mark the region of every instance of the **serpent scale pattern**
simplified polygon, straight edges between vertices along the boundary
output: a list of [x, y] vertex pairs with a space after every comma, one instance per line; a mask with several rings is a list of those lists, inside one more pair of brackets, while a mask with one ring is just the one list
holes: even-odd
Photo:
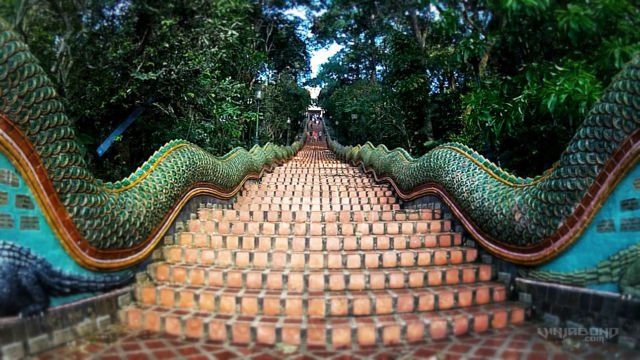
[[222, 157], [215, 157], [197, 146], [181, 140], [172, 141], [162, 147], [136, 171], [125, 179], [114, 183], [105, 183], [94, 177], [88, 169], [83, 158], [70, 120], [66, 115], [59, 97], [52, 83], [29, 50], [26, 44], [0, 19], [0, 112], [6, 115], [30, 141], [41, 159], [57, 193], [77, 228], [93, 247], [101, 249], [129, 248], [144, 241], [185, 191], [195, 184], [204, 182], [225, 190], [233, 190], [249, 173], [259, 173], [264, 167], [291, 158], [301, 146], [300, 142], [287, 147], [268, 144], [263, 147], [255, 146], [249, 151], [238, 147]]
[[403, 149], [388, 150], [384, 145], [375, 146], [370, 143], [353, 147], [343, 146], [331, 139], [330, 146], [342, 159], [354, 163], [361, 163], [367, 168], [373, 169], [379, 177], [390, 177], [403, 192], [410, 192], [423, 184], [430, 182], [441, 185], [481, 230], [503, 243], [519, 246], [529, 246], [539, 243], [553, 234], [573, 211], [603, 168], [606, 162], [625, 139], [640, 127], [640, 54], [635, 56], [616, 76], [599, 101], [594, 106], [554, 167], [541, 176], [534, 178], [520, 178], [508, 173], [473, 150], [461, 144], [451, 143], [440, 146], [415, 159]]

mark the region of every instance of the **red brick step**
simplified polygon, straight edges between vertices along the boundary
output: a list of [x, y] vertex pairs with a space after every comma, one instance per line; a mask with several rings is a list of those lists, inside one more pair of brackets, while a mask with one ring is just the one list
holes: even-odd
[[303, 236], [326, 236], [381, 235], [396, 235], [400, 234], [407, 235], [431, 234], [451, 231], [451, 220], [397, 221], [391, 222], [380, 221], [374, 222], [294, 222], [234, 221], [221, 220], [217, 221], [210, 220], [204, 221], [195, 219], [188, 222], [188, 228], [190, 232], [223, 235], [279, 235], [286, 236], [290, 235]]
[[170, 307], [228, 314], [283, 316], [299, 316], [322, 317], [382, 315], [396, 313], [422, 312], [454, 309], [505, 301], [506, 291], [504, 284], [492, 283], [481, 283], [477, 284], [410, 289], [377, 290], [313, 291], [306, 292], [224, 288], [176, 285], [167, 284], [159, 287], [152, 284], [138, 285], [136, 298], [144, 305]]
[[352, 221], [357, 222], [368, 221], [375, 222], [380, 221], [433, 220], [441, 218], [441, 212], [437, 210], [426, 209], [418, 210], [374, 211], [273, 211], [247, 210], [203, 208], [198, 211], [197, 219], [205, 221], [207, 220], [228, 221], [285, 222], [299, 222], [303, 223], [312, 222], [340, 222], [347, 223]]
[[477, 252], [476, 248], [456, 247], [408, 249], [404, 250], [330, 251], [291, 251], [271, 250], [267, 251], [255, 250], [232, 249], [188, 248], [180, 246], [168, 246], [163, 248], [163, 253], [168, 263], [183, 263], [197, 265], [210, 265], [240, 268], [304, 269], [319, 269], [326, 268], [331, 269], [386, 268], [453, 265], [472, 262], [476, 260]]
[[[270, 251], [268, 250], [299, 251], [311, 250], [320, 251], [328, 251], [345, 250], [349, 251], [368, 250], [397, 250], [441, 247], [460, 246], [462, 242], [462, 237], [460, 233], [447, 232], [419, 235], [374, 235], [352, 236], [290, 236], [270, 235], [266, 236], [246, 235], [220, 235], [203, 233], [183, 232], [176, 236], [175, 244], [190, 247], [194, 247], [218, 249], [237, 249]], [[174, 243], [167, 242], [168, 246]]]
[[316, 270], [311, 269], [307, 270], [245, 269], [236, 268], [195, 265], [181, 263], [173, 264], [163, 262], [152, 265], [149, 270], [152, 279], [159, 283], [181, 284], [195, 286], [208, 286], [232, 288], [241, 288], [279, 290], [286, 289], [299, 292], [306, 291], [370, 290], [414, 288], [461, 284], [469, 284], [489, 281], [492, 277], [491, 265], [482, 264], [467, 264], [442, 266], [384, 269], [357, 269], [335, 270], [324, 269]]
[[166, 332], [171, 335], [206, 339], [216, 342], [230, 342], [236, 344], [274, 345], [278, 343], [335, 348], [353, 348], [375, 346], [387, 346], [402, 343], [417, 343], [444, 338], [449, 335], [461, 335], [471, 332], [482, 332], [492, 328], [503, 328], [510, 324], [518, 324], [524, 322], [524, 309], [521, 305], [512, 303], [500, 303], [472, 307], [467, 309], [461, 309], [424, 313], [402, 313], [390, 315], [375, 315], [363, 317], [327, 317], [323, 318], [233, 315], [140, 305], [128, 308], [124, 311], [127, 322], [131, 328]]

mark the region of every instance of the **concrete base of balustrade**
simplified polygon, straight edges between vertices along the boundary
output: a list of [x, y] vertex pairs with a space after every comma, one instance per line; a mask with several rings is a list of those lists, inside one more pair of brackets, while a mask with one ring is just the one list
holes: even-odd
[[26, 318], [13, 317], [9, 318], [0, 318], [0, 359], [21, 359], [74, 341], [85, 337], [97, 331], [105, 329], [117, 321], [117, 312], [120, 307], [128, 305], [132, 300], [131, 287], [127, 287], [52, 308], [42, 316]]
[[[54, 307], [42, 316], [29, 318], [12, 317], [8, 318], [0, 318], [0, 359], [19, 359], [45, 351], [74, 341], [84, 337], [93, 332], [104, 329], [117, 321], [118, 309], [129, 304], [132, 298], [131, 286], [106, 293]], [[223, 208], [232, 204], [234, 200], [221, 200], [208, 196], [198, 196], [191, 199], [183, 208], [168, 231], [166, 238], [171, 240], [175, 231], [181, 231], [183, 226], [198, 209], [213, 206]]]
[[619, 294], [588, 289], [584, 288], [537, 281], [521, 278], [516, 278], [515, 283], [520, 302], [530, 305], [533, 318], [543, 322], [551, 328], [568, 329], [577, 329], [573, 332], [588, 332], [588, 336], [601, 337], [605, 342], [619, 344], [627, 348], [640, 350], [640, 299], [634, 299]]

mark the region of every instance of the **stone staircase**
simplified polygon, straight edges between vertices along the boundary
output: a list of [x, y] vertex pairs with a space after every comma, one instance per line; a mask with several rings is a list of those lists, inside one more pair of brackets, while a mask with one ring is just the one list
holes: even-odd
[[443, 219], [439, 209], [402, 210], [390, 187], [375, 183], [356, 168], [340, 162], [322, 143], [304, 147], [294, 159], [264, 177], [260, 183], [247, 185], [232, 208], [203, 208], [188, 222], [188, 230], [174, 235], [174, 244], [162, 247], [163, 260], [147, 268], [150, 280], [138, 282], [135, 292], [137, 303], [123, 310], [122, 315], [128, 327], [180, 336], [249, 345], [272, 345], [280, 343], [311, 347], [350, 348], [420, 342], [523, 322], [525, 311], [521, 305], [507, 302], [505, 285], [494, 282], [490, 265], [476, 263], [477, 249], [463, 246], [461, 234], [453, 231], [451, 221]]

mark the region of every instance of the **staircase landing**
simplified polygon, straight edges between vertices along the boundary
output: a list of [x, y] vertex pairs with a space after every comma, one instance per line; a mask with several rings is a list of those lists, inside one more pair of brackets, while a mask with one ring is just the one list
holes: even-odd
[[375, 347], [355, 350], [349, 349], [331, 349], [315, 348], [301, 349], [294, 346], [274, 346], [217, 344], [210, 341], [182, 339], [160, 333], [151, 333], [143, 331], [119, 331], [114, 328], [112, 332], [80, 340], [73, 346], [62, 347], [39, 355], [38, 359], [46, 360], [91, 359], [109, 360], [130, 359], [225, 359], [259, 359], [263, 360], [290, 359], [302, 360], [341, 359], [357, 360], [420, 359], [445, 359], [449, 360], [466, 359], [555, 359], [559, 360], [572, 359], [638, 359], [637, 351], [626, 349], [612, 344], [573, 342], [569, 346], [563, 345], [562, 341], [553, 339], [545, 340], [537, 334], [537, 328], [546, 326], [544, 324], [529, 323], [517, 326], [509, 325], [502, 329], [492, 329], [479, 333], [472, 333], [462, 336], [451, 335], [441, 340], [415, 344], [403, 344], [386, 347]]

